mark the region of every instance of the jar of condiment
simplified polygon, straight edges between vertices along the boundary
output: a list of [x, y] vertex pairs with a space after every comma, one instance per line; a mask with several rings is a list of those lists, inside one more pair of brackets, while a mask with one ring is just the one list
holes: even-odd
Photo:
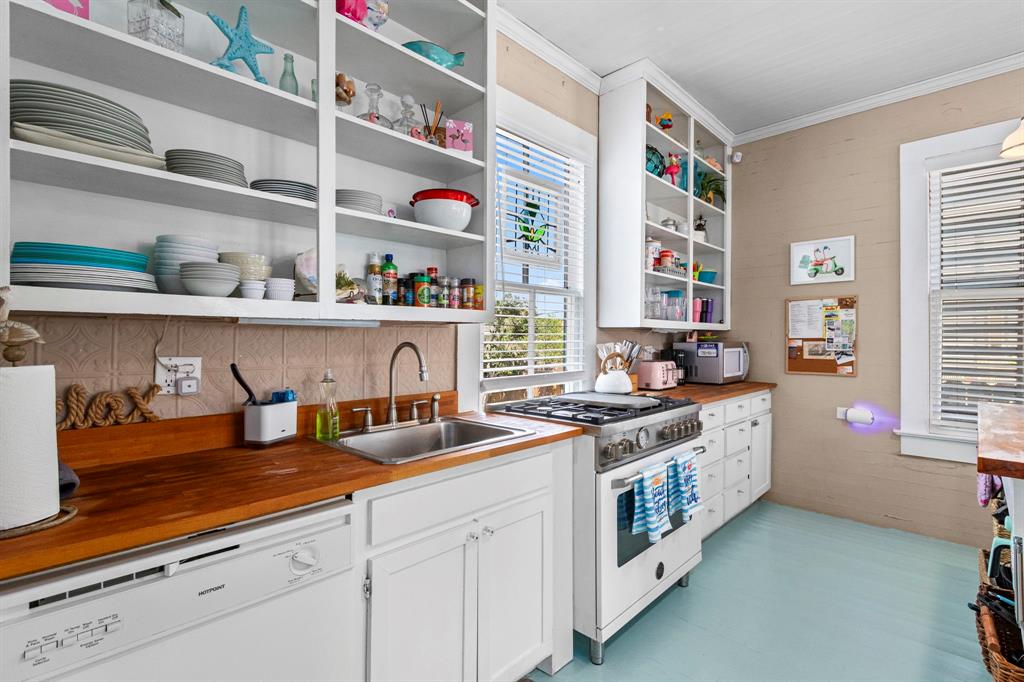
[[461, 279], [461, 289], [462, 297], [461, 308], [470, 310], [474, 309], [475, 289], [476, 284], [474, 278]]
[[408, 280], [404, 278], [399, 278], [398, 283], [398, 297], [396, 303], [398, 305], [406, 305], [405, 301], [408, 287]]
[[663, 267], [674, 267], [675, 256], [674, 251], [668, 249], [664, 249], [660, 251], [660, 260], [659, 265]]
[[454, 309], [459, 309], [461, 306], [462, 296], [459, 279], [457, 278], [451, 278], [449, 288], [449, 308]]
[[402, 305], [413, 307], [415, 299], [415, 291], [414, 274], [410, 274], [405, 280], [406, 287], [402, 301]]
[[429, 277], [433, 278], [437, 278], [439, 273], [438, 267], [434, 266], [430, 266], [426, 268], [426, 273]]
[[484, 283], [479, 283], [475, 284], [474, 293], [474, 310], [484, 310], [485, 306]]
[[442, 277], [440, 280], [440, 288], [437, 303], [438, 308], [448, 308], [450, 300], [450, 280], [446, 277]]
[[661, 241], [654, 239], [648, 239], [646, 242], [646, 256], [645, 269], [660, 264]]
[[414, 279], [414, 307], [429, 307], [430, 304], [431, 292], [430, 278], [424, 274], [417, 274]]

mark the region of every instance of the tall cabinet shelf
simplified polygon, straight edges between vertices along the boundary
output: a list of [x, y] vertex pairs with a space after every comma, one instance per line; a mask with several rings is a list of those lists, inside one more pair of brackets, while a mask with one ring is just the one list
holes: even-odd
[[[363, 277], [368, 252], [395, 253], [401, 276], [434, 265], [444, 275], [474, 278], [493, 291], [493, 196], [495, 44], [494, 0], [434, 0], [430, 3], [397, 3], [390, 20], [378, 33], [335, 13], [335, 3], [300, 0], [177, 0], [186, 17], [185, 53], [176, 53], [124, 33], [124, 3], [94, 3], [91, 20], [75, 17], [38, 0], [0, 2], [0, 82], [21, 78], [58, 82], [112, 99], [139, 113], [149, 129], [156, 154], [170, 148], [203, 149], [242, 161], [248, 180], [275, 177], [315, 183], [320, 199], [307, 201], [11, 139], [6, 125], [0, 141], [9, 150], [0, 163], [0, 285], [10, 282], [10, 249], [15, 241], [54, 241], [151, 253], [158, 234], [193, 234], [218, 241], [224, 251], [250, 251], [270, 255], [275, 276], [288, 276], [296, 254], [316, 247], [319, 280], [333, 283], [336, 264], [343, 263], [352, 277]], [[345, 320], [399, 322], [483, 322], [493, 313], [489, 296], [486, 311], [336, 304], [332, 285], [307, 301], [270, 301], [16, 285], [13, 308], [33, 312], [206, 316], [292, 320]], [[410, 94], [432, 112], [437, 99], [448, 117], [473, 122], [475, 149], [471, 156], [444, 149], [362, 120], [367, 82], [378, 82], [385, 92], [383, 114], [397, 121], [400, 95]], [[257, 83], [242, 65], [235, 74], [210, 65], [226, 42], [202, 14], [212, 10], [233, 25], [240, 5], [248, 5], [253, 33], [275, 47], [275, 55], [258, 59], [269, 84]], [[470, 191], [481, 200], [466, 231], [458, 232], [416, 222], [408, 202], [415, 190], [447, 186]], [[396, 216], [370, 214], [334, 205], [334, 191], [345, 187], [379, 193]], [[467, 54], [465, 67], [448, 70], [402, 47], [404, 41], [424, 39]], [[357, 81], [357, 98], [350, 106], [335, 107], [332, 85], [336, 71]], [[300, 93], [294, 95], [277, 88], [283, 53], [294, 54]], [[311, 93], [311, 79], [324, 83], [317, 103]], [[1, 98], [0, 117], [10, 120], [9, 98]]]
[[[715, 134], [686, 103], [652, 82], [639, 67], [630, 67], [606, 79], [600, 98], [598, 324], [606, 328], [643, 328], [670, 331], [729, 329], [731, 309], [731, 189], [730, 142]], [[681, 156], [682, 174], [676, 182], [646, 170], [647, 147], [656, 148], [667, 161], [669, 153]], [[657, 271], [647, 252], [650, 241], [660, 243], [662, 249], [671, 250], [686, 270]], [[666, 319], [651, 303], [666, 291], [681, 291], [683, 319]], [[695, 194], [695, 184], [702, 175], [721, 178], [725, 183], [725, 195], [709, 203]], [[694, 298], [712, 302], [710, 322], [694, 318]], [[692, 275], [694, 262], [718, 273], [713, 282], [698, 282]], [[672, 114], [673, 126], [665, 131], [656, 122], [665, 112]], [[698, 221], [705, 226], [706, 239], [696, 239], [693, 228]], [[675, 229], [661, 224], [664, 219], [674, 219], [678, 225]], [[664, 75], [658, 74], [657, 83], [666, 83]]]

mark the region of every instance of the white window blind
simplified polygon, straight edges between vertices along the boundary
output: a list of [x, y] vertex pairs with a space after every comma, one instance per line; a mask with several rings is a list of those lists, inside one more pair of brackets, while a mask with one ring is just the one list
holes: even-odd
[[484, 328], [482, 377], [485, 390], [547, 384], [576, 380], [584, 365], [582, 336], [583, 294], [584, 177], [583, 164], [501, 130], [497, 133], [496, 218], [495, 320]]
[[933, 431], [954, 433], [976, 431], [978, 401], [1024, 404], [1024, 161], [997, 161], [935, 171], [929, 173], [929, 276], [931, 378], [930, 383], [930, 421]]

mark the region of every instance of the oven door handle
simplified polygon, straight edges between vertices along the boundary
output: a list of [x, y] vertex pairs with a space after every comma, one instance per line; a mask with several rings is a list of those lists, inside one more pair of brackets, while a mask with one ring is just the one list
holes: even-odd
[[[611, 489], [616, 489], [625, 488], [633, 485], [638, 481], [642, 480], [643, 476], [642, 472], [641, 472], [629, 477], [617, 479], [612, 479], [611, 484]], [[697, 446], [692, 449], [698, 455], [706, 452], [706, 447], [702, 446]]]

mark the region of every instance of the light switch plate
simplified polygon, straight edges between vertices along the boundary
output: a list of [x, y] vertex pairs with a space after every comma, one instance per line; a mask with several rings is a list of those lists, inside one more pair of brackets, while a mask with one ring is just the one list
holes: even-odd
[[[178, 395], [177, 384], [177, 379], [190, 376], [201, 380], [202, 361], [200, 357], [166, 356], [159, 356], [160, 362], [155, 362], [154, 382], [161, 387], [160, 395]], [[196, 387], [198, 393], [198, 383]]]

